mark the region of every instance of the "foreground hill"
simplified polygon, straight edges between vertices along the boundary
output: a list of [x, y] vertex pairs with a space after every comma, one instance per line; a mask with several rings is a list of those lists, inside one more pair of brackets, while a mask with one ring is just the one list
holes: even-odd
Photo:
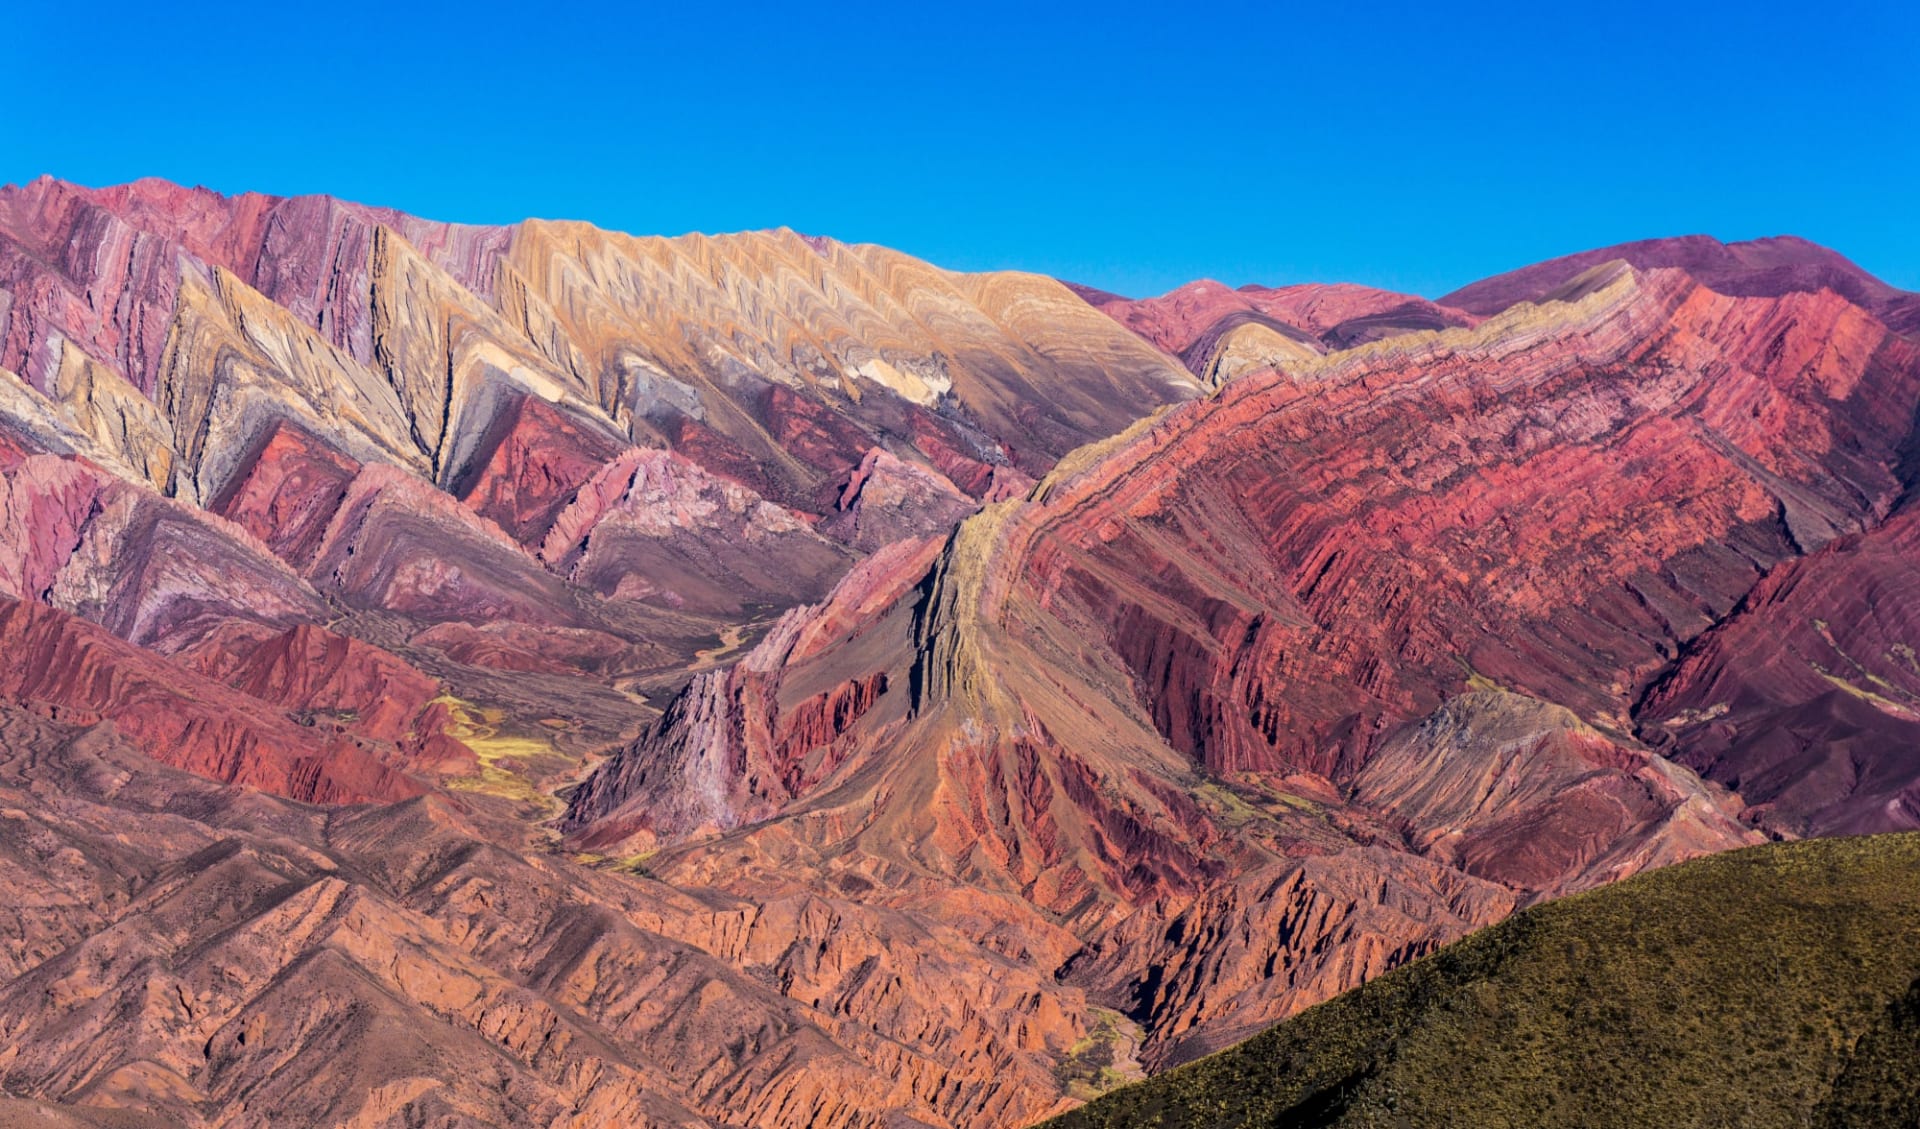
[[1913, 1060], [1915, 993], [1920, 993], [1920, 835], [1901, 834], [1768, 846], [1696, 861], [1527, 911], [1210, 1058], [1114, 1093], [1050, 1123], [1051, 1129], [1409, 1125], [1428, 1127], [1635, 1126], [1911, 1126], [1920, 1087]]

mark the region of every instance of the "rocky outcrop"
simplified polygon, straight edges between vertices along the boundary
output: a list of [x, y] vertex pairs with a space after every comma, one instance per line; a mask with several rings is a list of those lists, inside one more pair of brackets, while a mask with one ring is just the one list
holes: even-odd
[[1514, 889], [1553, 894], [1600, 885], [1634, 873], [1712, 851], [1748, 837], [1737, 823], [1738, 805], [1708, 789], [1684, 769], [1634, 745], [1605, 736], [1562, 708], [1502, 690], [1475, 690], [1447, 702], [1417, 726], [1400, 732], [1374, 755], [1352, 781], [1352, 797], [1401, 830], [1419, 853]]
[[[937, 471], [903, 461], [882, 448], [870, 450], [850, 478], [836, 505], [839, 512], [820, 524], [821, 532], [866, 553], [892, 542], [941, 534], [978, 509], [978, 504]], [[999, 500], [1018, 491], [1014, 482], [1001, 482], [988, 485], [988, 500]]]
[[11, 659], [0, 668], [0, 698], [31, 705], [52, 717], [80, 724], [109, 720], [132, 742], [156, 760], [230, 783], [245, 784], [303, 800], [338, 803], [399, 799], [419, 794], [425, 787], [382, 762], [373, 752], [349, 739], [301, 727], [254, 698], [209, 679], [196, 677], [183, 667], [130, 644], [88, 622], [40, 605], [10, 600], [0, 606], [0, 642]]
[[767, 501], [734, 481], [715, 477], [682, 456], [659, 450], [633, 450], [607, 463], [582, 484], [546, 531], [538, 546], [539, 557], [554, 571], [600, 596], [734, 616], [753, 608], [785, 607], [820, 598], [855, 559], [851, 553], [819, 535], [801, 515]]
[[837, 624], [855, 623], [895, 599], [919, 576], [938, 549], [938, 541], [902, 541], [875, 554], [843, 579], [823, 606], [789, 612], [741, 661], [729, 668], [698, 673], [645, 734], [614, 757], [572, 793], [563, 826], [576, 831], [588, 848], [646, 849], [763, 820], [834, 773], [846, 755], [839, 739], [892, 691], [889, 707], [900, 701], [902, 688], [882, 670], [841, 679], [831, 667], [820, 673], [790, 671], [818, 651]]
[[361, 464], [325, 444], [322, 440], [283, 420], [264, 432], [251, 456], [243, 462], [220, 495], [211, 500], [207, 509], [237, 523], [265, 543], [275, 555], [299, 569], [311, 563], [328, 525], [360, 471]]
[[538, 545], [558, 514], [585, 482], [626, 448], [620, 438], [584, 421], [574, 421], [539, 396], [521, 394], [502, 410], [476, 445], [472, 468], [455, 480], [452, 491], [483, 517], [491, 519], [524, 545]]
[[1778, 833], [1796, 835], [1876, 832], [1920, 827], [1920, 677], [1911, 642], [1920, 608], [1920, 580], [1913, 565], [1920, 548], [1920, 513], [1904, 509], [1878, 528], [1833, 542], [1820, 552], [1778, 568], [1756, 587], [1735, 614], [1701, 639], [1639, 705], [1635, 715], [1642, 735], [1675, 759], [1739, 791], [1750, 806], [1749, 819]]
[[281, 627], [325, 616], [325, 604], [311, 587], [246, 531], [109, 474], [75, 457], [34, 454], [0, 474], [6, 501], [6, 553], [14, 559], [0, 570], [0, 591], [79, 614], [134, 642], [169, 653], [195, 641], [230, 617]]
[[396, 744], [419, 739], [428, 707], [441, 693], [441, 685], [400, 658], [364, 642], [305, 624], [280, 632], [242, 621], [231, 621], [212, 636], [176, 657], [179, 662], [264, 702], [270, 702], [302, 718], [331, 717], [359, 735]]

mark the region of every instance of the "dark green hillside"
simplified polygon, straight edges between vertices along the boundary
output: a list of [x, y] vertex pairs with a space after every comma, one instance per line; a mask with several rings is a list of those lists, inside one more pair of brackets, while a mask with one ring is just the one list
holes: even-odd
[[1913, 1129], [1920, 1124], [1920, 980], [1915, 981], [1902, 998], [1892, 1003], [1878, 1024], [1861, 1037], [1834, 1087], [1834, 1092], [1814, 1123], [1822, 1129]]
[[1530, 910], [1213, 1056], [1124, 1089], [1049, 1123], [1050, 1129], [1164, 1126], [1225, 1127], [1623, 1127], [1913, 1126], [1920, 1102], [1920, 833], [1772, 845], [1703, 859]]

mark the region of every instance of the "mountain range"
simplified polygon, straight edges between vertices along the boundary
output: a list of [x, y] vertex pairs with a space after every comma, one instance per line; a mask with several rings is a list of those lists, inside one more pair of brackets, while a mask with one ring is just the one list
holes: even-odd
[[1038, 1123], [1118, 1085], [1198, 1059], [1536, 905], [1701, 856], [1776, 840], [1920, 829], [1920, 576], [1912, 488], [1920, 478], [1920, 301], [1804, 240], [1656, 239], [1539, 263], [1432, 300], [1345, 284], [1230, 288], [1207, 281], [1138, 301], [1026, 273], [956, 274], [890, 250], [781, 231], [650, 239], [561, 222], [455, 226], [321, 197], [224, 196], [150, 180], [98, 191], [43, 177], [0, 200], [0, 848], [0, 1099], [59, 1125], [483, 1125], [982, 1129]]

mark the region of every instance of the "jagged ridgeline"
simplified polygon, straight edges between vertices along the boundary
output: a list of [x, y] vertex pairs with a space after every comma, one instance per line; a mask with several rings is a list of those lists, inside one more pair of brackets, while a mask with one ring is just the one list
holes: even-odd
[[1533, 909], [1330, 1001], [1235, 1047], [1108, 1096], [1047, 1124], [1050, 1129], [1109, 1127], [1614, 1126], [1867, 1127], [1914, 1125], [1920, 1110], [1914, 1084], [1920, 1053], [1920, 833], [1771, 845], [1699, 860]]

